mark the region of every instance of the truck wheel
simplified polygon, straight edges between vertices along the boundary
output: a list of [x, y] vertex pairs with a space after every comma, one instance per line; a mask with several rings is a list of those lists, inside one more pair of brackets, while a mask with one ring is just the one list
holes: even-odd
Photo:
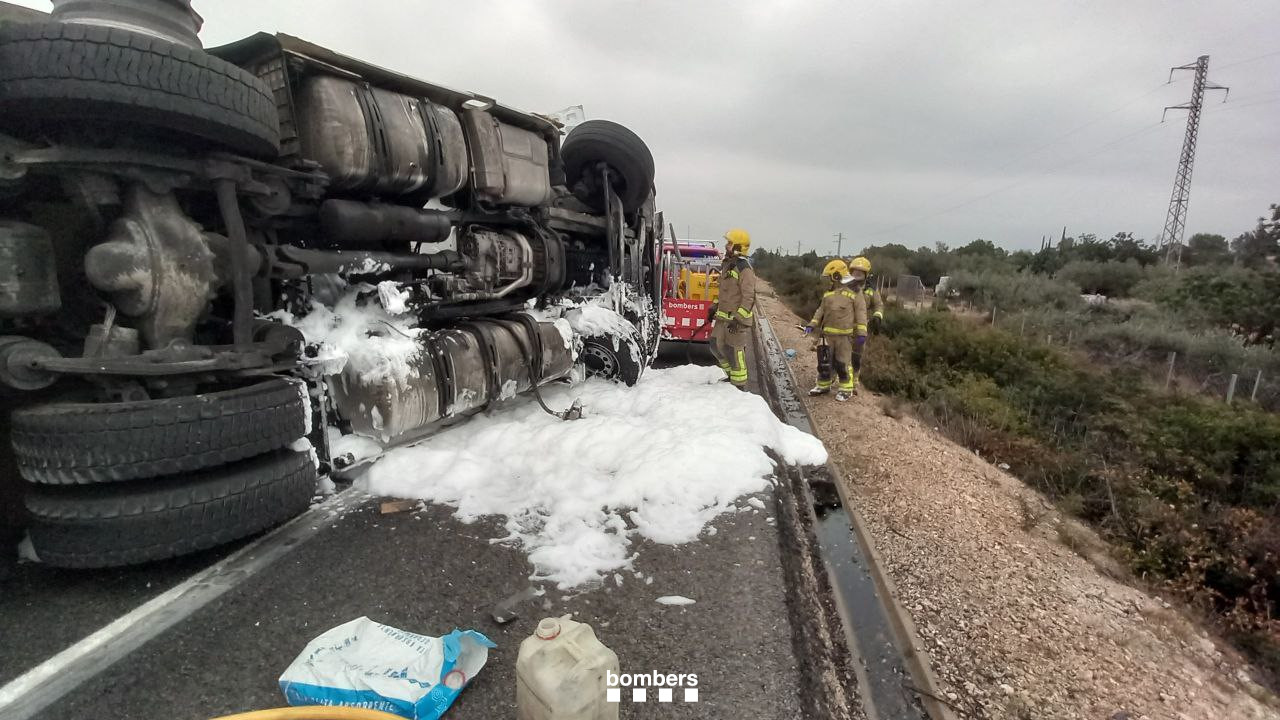
[[50, 122], [111, 124], [133, 132], [136, 125], [163, 128], [212, 142], [238, 153], [271, 159], [279, 153], [279, 131], [276, 102], [268, 86], [249, 72], [197, 49], [121, 29], [73, 23], [4, 24], [0, 27], [0, 114], [3, 124], [38, 131], [47, 130]]
[[284, 447], [304, 435], [309, 407], [298, 384], [289, 380], [275, 379], [245, 387], [184, 397], [117, 403], [50, 403], [16, 410], [11, 417], [11, 438], [20, 472], [29, 481], [45, 484], [77, 484], [119, 481], [187, 472], [220, 465]]
[[604, 210], [603, 193], [590, 191], [590, 183], [581, 183], [585, 173], [602, 161], [613, 170], [615, 192], [621, 201], [625, 211], [632, 212], [645, 202], [654, 186], [655, 166], [651, 152], [637, 135], [620, 124], [604, 120], [589, 120], [578, 125], [569, 133], [562, 145], [561, 152], [568, 184], [581, 201], [598, 210]]
[[623, 383], [629, 387], [637, 383], [644, 369], [643, 357], [639, 342], [633, 338], [622, 339], [609, 336], [593, 336], [584, 339], [581, 355], [587, 374]]
[[316, 471], [308, 454], [284, 450], [189, 476], [159, 478], [112, 485], [30, 489], [25, 502], [33, 518], [29, 532], [38, 558], [53, 566], [73, 568], [113, 567], [163, 559], [206, 549], [265, 530], [303, 512], [308, 507], [316, 486]]

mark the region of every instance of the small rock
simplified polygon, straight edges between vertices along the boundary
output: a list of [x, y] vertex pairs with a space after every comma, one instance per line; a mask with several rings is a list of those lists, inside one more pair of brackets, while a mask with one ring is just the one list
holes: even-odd
[[1001, 462], [997, 465], [998, 469], [1005, 471], [1009, 471], [1011, 467], [1009, 464]]
[[1159, 695], [1161, 701], [1167, 703], [1171, 702], [1175, 699], [1172, 695], [1162, 692]]
[[1094, 678], [1094, 675], [1092, 671], [1087, 669], [1082, 669], [1077, 674], [1077, 679], [1082, 682], [1092, 682]]
[[1006, 683], [1001, 683], [999, 686], [1000, 689], [1005, 695], [1010, 696], [1014, 694], [1014, 688]]
[[958, 701], [958, 695], [954, 692], [949, 691], [945, 693], [948, 700], [954, 701]]

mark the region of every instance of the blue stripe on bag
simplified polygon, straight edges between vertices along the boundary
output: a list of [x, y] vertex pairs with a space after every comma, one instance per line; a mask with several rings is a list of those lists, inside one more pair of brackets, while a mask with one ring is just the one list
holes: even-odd
[[361, 691], [320, 686], [303, 683], [281, 682], [280, 686], [288, 704], [293, 706], [308, 705], [344, 706], [378, 710], [391, 713], [412, 719], [417, 716], [415, 706], [409, 702], [391, 699], [380, 695], [372, 691]]

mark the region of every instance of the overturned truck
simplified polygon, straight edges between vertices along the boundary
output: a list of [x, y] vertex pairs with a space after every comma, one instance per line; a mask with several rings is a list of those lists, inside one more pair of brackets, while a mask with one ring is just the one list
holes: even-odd
[[[656, 349], [660, 216], [655, 212], [653, 157], [639, 138], [619, 124], [588, 120], [564, 136], [553, 120], [386, 70], [286, 35], [261, 34], [206, 52], [196, 36], [201, 21], [187, 0], [56, 1], [48, 22], [0, 25], [0, 397], [6, 448], [0, 452], [0, 513], [9, 529], [26, 528], [41, 561], [74, 568], [139, 563], [203, 549], [263, 530], [303, 511], [314, 496], [318, 476], [344, 464], [329, 448], [334, 427], [392, 443], [412, 441], [449, 422], [580, 369], [633, 383]], [[395, 340], [412, 351], [372, 362], [396, 365], [394, 372], [346, 361], [314, 333], [375, 305], [349, 344]], [[559, 315], [583, 305], [615, 319], [575, 329]]]

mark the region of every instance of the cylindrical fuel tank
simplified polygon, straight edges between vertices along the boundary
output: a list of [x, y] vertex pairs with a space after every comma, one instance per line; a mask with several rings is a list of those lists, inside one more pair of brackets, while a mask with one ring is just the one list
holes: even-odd
[[505, 319], [477, 319], [426, 335], [420, 352], [413, 360], [414, 374], [406, 379], [386, 378], [371, 382], [355, 369], [348, 368], [330, 381], [339, 414], [351, 424], [353, 432], [389, 443], [420, 437], [439, 421], [482, 409], [491, 402], [507, 399], [532, 389], [529, 365], [535, 355], [535, 342], [542, 358], [540, 378], [542, 382], [566, 376], [574, 365], [571, 348], [559, 329], [551, 322], [532, 323], [538, 332], [531, 338], [527, 324]]
[[316, 75], [303, 79], [296, 92], [298, 134], [303, 156], [318, 162], [331, 179], [331, 188], [337, 192], [378, 196], [411, 196], [417, 199], [441, 197], [456, 192], [466, 183], [468, 167], [467, 147], [459, 119], [453, 111], [423, 99], [403, 95], [334, 76]]

